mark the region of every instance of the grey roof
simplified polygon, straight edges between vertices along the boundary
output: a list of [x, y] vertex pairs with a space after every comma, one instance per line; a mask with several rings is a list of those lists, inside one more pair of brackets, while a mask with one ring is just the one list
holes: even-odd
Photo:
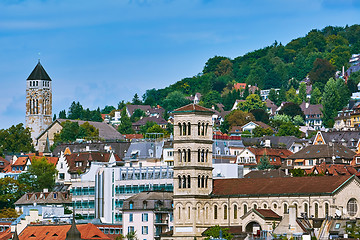
[[124, 140], [124, 136], [118, 132], [115, 128], [108, 124], [104, 122], [86, 121], [80, 120], [60, 119], [56, 119], [61, 123], [67, 121], [76, 122], [80, 125], [81, 125], [86, 122], [93, 126], [97, 129], [99, 130], [99, 136], [101, 139], [108, 140]]
[[360, 70], [360, 64], [355, 65], [350, 67], [349, 68], [346, 72], [349, 77], [351, 75], [351, 73], [356, 72]]
[[173, 192], [161, 191], [145, 191], [137, 194], [125, 200], [123, 204], [123, 210], [129, 210], [131, 209], [129, 205], [131, 201], [133, 203], [133, 207], [131, 210], [142, 210], [144, 209], [144, 202], [146, 202], [146, 209], [150, 210], [159, 208], [166, 209], [172, 211]]
[[161, 158], [163, 149], [164, 141], [132, 141], [125, 155], [124, 160], [129, 159], [140, 159], [155, 158], [159, 159]]
[[[43, 193], [38, 192], [34, 193], [27, 193], [25, 194], [13, 204], [18, 205], [33, 205], [35, 202], [37, 205], [58, 204], [71, 204], [72, 200], [70, 193], [66, 192], [55, 192]], [[54, 196], [56, 193], [56, 199]]]
[[161, 117], [144, 117], [131, 125], [136, 126], [141, 126], [146, 124], [146, 122], [154, 122], [159, 125], [166, 125], [168, 122], [164, 119]]
[[[308, 106], [306, 102], [302, 102], [304, 103], [300, 104], [300, 107], [303, 112], [305, 116], [309, 116], [309, 118], [321, 118], [322, 116], [323, 115], [321, 109], [324, 107], [320, 104], [308, 104]], [[319, 115], [319, 117], [316, 116]]]
[[335, 144], [332, 146], [325, 144], [321, 144], [317, 145], [310, 145], [304, 148], [290, 156], [287, 158], [292, 159], [332, 159], [333, 155], [337, 159], [339, 159], [352, 160], [354, 155], [355, 155], [355, 152], [348, 148], [344, 146], [339, 144]]
[[129, 113], [130, 113], [130, 117], [133, 114], [136, 109], [140, 109], [144, 111], [146, 114], [146, 112], [151, 110], [151, 106], [149, 105], [126, 105], [126, 107]]
[[111, 150], [115, 152], [120, 158], [123, 158], [130, 145], [130, 142], [126, 142], [123, 141], [119, 142], [97, 142], [85, 143], [87, 142], [79, 143], [63, 144], [56, 146], [56, 147], [53, 152], [54, 156], [58, 156], [62, 150], [63, 153], [67, 147], [69, 148], [72, 153], [86, 152], [87, 147], [92, 151], [104, 152], [107, 148], [111, 147]]
[[275, 148], [279, 148], [284, 146], [285, 144], [286, 148], [287, 149], [288, 149], [292, 146], [294, 142], [298, 143], [302, 143], [305, 144], [306, 140], [299, 139], [293, 136], [263, 136], [265, 137], [247, 138], [243, 138], [242, 140], [245, 146], [262, 146], [265, 144], [265, 140], [270, 140], [271, 146], [271, 147]]
[[49, 76], [39, 61], [38, 63], [27, 79], [28, 80], [47, 80], [51, 81], [50, 77]]
[[[229, 140], [215, 139], [213, 142], [213, 154], [216, 155], [230, 155], [229, 152], [229, 148], [232, 147], [236, 147], [243, 148], [245, 147], [242, 141], [243, 140]], [[218, 150], [220, 150], [220, 154], [218, 154]]]
[[281, 177], [285, 177], [287, 176], [284, 171], [283, 171], [280, 169], [275, 169], [271, 170], [255, 170], [251, 171], [244, 176], [244, 178], [268, 178]]
[[[342, 131], [324, 132], [322, 131], [321, 133], [326, 143], [327, 144], [332, 143], [332, 142], [344, 145], [351, 149], [356, 149], [357, 146], [356, 145], [360, 137], [360, 131]], [[309, 140], [312, 142], [314, 141], [315, 137], [315, 135]]]

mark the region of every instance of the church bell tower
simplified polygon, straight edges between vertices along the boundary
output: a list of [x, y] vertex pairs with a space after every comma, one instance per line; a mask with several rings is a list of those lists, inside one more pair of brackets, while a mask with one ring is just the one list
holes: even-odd
[[42, 132], [51, 124], [52, 120], [52, 90], [51, 79], [41, 64], [39, 59], [38, 63], [27, 79], [26, 94], [26, 127], [30, 128], [31, 132], [31, 136], [35, 146], [35, 140], [39, 135]]

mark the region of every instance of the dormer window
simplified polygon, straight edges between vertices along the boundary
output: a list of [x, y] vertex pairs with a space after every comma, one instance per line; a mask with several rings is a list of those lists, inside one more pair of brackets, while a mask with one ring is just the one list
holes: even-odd
[[143, 209], [147, 209], [147, 201], [143, 201]]
[[54, 193], [53, 196], [54, 199], [57, 199], [57, 193]]
[[82, 162], [78, 161], [79, 162], [75, 162], [75, 166], [77, 167], [81, 167], [82, 166]]

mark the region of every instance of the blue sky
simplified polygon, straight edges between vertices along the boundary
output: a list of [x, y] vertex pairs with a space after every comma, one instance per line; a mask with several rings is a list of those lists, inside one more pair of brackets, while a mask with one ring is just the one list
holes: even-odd
[[360, 0], [255, 0], [251, 1], [233, 0], [52, 0], [0, 0], [0, 81], [2, 90], [0, 96], [0, 128], [6, 128], [25, 121], [25, 92], [26, 80], [39, 59], [53, 81], [53, 114], [63, 109], [67, 109], [74, 100], [91, 109], [108, 105], [115, 105], [121, 100], [131, 100], [135, 92], [141, 96], [148, 88], [162, 88], [183, 78], [193, 76], [201, 72], [207, 59], [216, 55], [233, 58], [254, 50], [270, 45], [276, 40], [285, 44], [295, 38], [303, 36], [312, 29], [321, 29], [329, 25], [340, 26], [359, 24]]

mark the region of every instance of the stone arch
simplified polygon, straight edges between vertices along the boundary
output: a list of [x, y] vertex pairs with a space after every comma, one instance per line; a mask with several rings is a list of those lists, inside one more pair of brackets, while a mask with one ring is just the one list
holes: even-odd
[[254, 233], [258, 231], [256, 230], [260, 230], [261, 231], [262, 229], [260, 223], [259, 223], [256, 221], [253, 220], [249, 221], [249, 222], [245, 224], [245, 232], [250, 233]]

